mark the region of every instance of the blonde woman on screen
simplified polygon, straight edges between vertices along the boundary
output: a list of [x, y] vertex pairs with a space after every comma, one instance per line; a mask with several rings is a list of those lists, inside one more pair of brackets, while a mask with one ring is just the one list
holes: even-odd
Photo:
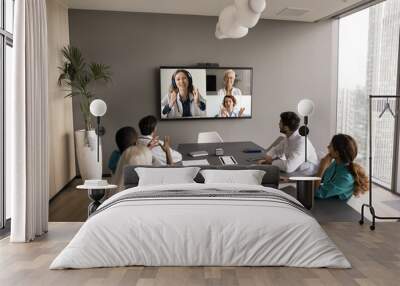
[[224, 71], [224, 88], [223, 88], [218, 91], [218, 95], [221, 96], [230, 95], [234, 96], [238, 96], [242, 95], [241, 89], [234, 87], [234, 85], [236, 77], [235, 71], [231, 69]]

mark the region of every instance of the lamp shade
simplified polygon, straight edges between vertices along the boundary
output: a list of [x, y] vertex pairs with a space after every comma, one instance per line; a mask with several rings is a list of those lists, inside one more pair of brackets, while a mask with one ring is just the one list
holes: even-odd
[[223, 9], [219, 16], [218, 24], [217, 29], [219, 28], [220, 34], [218, 35], [223, 35], [224, 37], [233, 38], [240, 38], [244, 36], [248, 33], [248, 28], [240, 26], [236, 21], [237, 14], [237, 10], [235, 6], [233, 5], [229, 5]]
[[215, 35], [217, 39], [223, 39], [228, 38], [224, 35], [223, 35], [221, 31], [219, 25], [219, 21], [216, 26]]
[[266, 0], [249, 0], [249, 5], [252, 10], [256, 13], [261, 13], [265, 10], [266, 4]]
[[93, 116], [99, 117], [103, 116], [106, 112], [107, 110], [107, 106], [105, 102], [103, 100], [99, 99], [96, 99], [92, 101], [90, 105], [90, 111]]
[[250, 28], [254, 27], [257, 23], [261, 15], [261, 13], [265, 8], [265, 0], [235, 0], [235, 6], [237, 11], [235, 16], [235, 20], [238, 25], [245, 27]]
[[308, 99], [302, 99], [298, 104], [298, 111], [301, 116], [308, 116], [312, 114], [314, 109], [314, 104], [312, 100]]

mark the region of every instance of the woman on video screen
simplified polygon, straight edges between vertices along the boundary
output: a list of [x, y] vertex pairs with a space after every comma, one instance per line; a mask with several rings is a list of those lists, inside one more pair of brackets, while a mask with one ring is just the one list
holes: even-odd
[[229, 95], [238, 96], [242, 95], [241, 89], [234, 87], [234, 85], [236, 77], [235, 71], [231, 69], [224, 71], [224, 88], [222, 88], [218, 91], [218, 95], [221, 96]]
[[206, 116], [206, 105], [205, 100], [200, 94], [197, 88], [193, 87], [193, 80], [189, 72], [183, 69], [178, 69], [172, 76], [170, 89], [168, 94], [162, 99], [161, 106], [162, 117], [167, 118], [193, 117]]
[[236, 106], [236, 99], [234, 96], [230, 95], [225, 95], [227, 96], [224, 96], [223, 102], [220, 110], [219, 117], [242, 117], [244, 112], [245, 108], [243, 107], [239, 109], [235, 108]]

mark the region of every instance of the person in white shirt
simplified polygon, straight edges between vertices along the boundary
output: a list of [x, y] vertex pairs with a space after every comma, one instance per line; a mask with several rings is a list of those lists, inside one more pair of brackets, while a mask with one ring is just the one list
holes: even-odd
[[277, 145], [271, 148], [267, 153], [264, 159], [259, 161], [260, 164], [269, 164], [277, 166], [282, 172], [291, 173], [295, 172], [299, 175], [303, 175], [307, 176], [315, 174], [317, 172], [319, 163], [315, 149], [309, 139], [307, 137], [307, 162], [305, 162], [305, 137], [301, 136], [298, 131], [300, 119], [295, 112], [284, 112], [280, 114], [280, 120], [279, 124], [280, 132], [285, 135], [284, 139], [280, 141]]
[[201, 95], [199, 91], [193, 84], [193, 80], [191, 74], [186, 70], [182, 69], [178, 69], [172, 76], [171, 81], [171, 85], [169, 89], [169, 93], [165, 95], [161, 102], [161, 117], [166, 118], [199, 117], [206, 116], [206, 102], [205, 98]]
[[231, 69], [224, 71], [224, 88], [221, 88], [218, 92], [218, 96], [232, 95], [233, 96], [241, 96], [242, 94], [241, 90], [238, 88], [234, 87], [234, 85], [236, 77], [235, 71]]
[[[163, 141], [158, 139], [158, 136], [156, 135], [157, 129], [157, 125], [158, 121], [155, 116], [150, 115], [143, 118], [139, 121], [139, 127], [141, 135], [139, 136], [138, 141], [139, 144], [146, 145], [150, 144], [150, 142], [153, 142], [151, 151], [153, 155], [161, 165], [166, 165], [167, 161], [166, 154], [161, 145], [165, 145]], [[182, 155], [178, 152], [172, 149], [171, 150], [171, 158], [173, 163], [180, 162], [182, 159]]]

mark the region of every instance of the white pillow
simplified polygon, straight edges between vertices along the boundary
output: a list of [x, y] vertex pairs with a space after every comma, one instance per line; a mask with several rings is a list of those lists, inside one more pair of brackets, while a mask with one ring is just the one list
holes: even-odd
[[261, 185], [264, 176], [266, 172], [262, 170], [203, 170], [200, 172], [205, 179], [205, 183], [233, 183], [242, 184], [257, 185]]
[[139, 167], [134, 169], [138, 175], [139, 179], [138, 186], [158, 185], [173, 184], [195, 183], [194, 179], [201, 168], [197, 167], [177, 168], [151, 168]]

